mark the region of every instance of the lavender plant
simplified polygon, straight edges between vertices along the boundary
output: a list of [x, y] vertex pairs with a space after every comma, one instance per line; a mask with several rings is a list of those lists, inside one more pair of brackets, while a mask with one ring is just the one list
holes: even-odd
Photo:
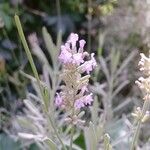
[[[129, 83], [128, 80], [124, 80], [121, 85], [122, 78], [121, 74], [123, 70], [135, 55], [135, 52], [131, 53], [127, 59], [119, 66], [120, 54], [118, 51], [112, 51], [110, 56], [106, 59], [110, 65], [110, 71], [107, 67], [107, 63], [104, 58], [100, 57], [100, 62], [102, 70], [106, 76], [107, 82], [100, 85], [96, 83], [89, 88], [89, 82], [90, 74], [97, 65], [96, 76], [99, 72], [99, 68], [94, 57], [94, 53], [90, 54], [88, 52], [84, 52], [84, 47], [86, 42], [82, 39], [80, 41], [77, 34], [72, 33], [65, 44], [61, 46], [61, 40], [57, 40], [57, 45], [53, 44], [52, 39], [45, 28], [43, 28], [43, 37], [49, 54], [52, 59], [52, 63], [51, 65], [39, 45], [36, 35], [32, 34], [29, 38], [32, 51], [42, 63], [43, 73], [40, 79], [38, 74], [32, 57], [24, 36], [19, 19], [16, 15], [15, 19], [19, 33], [33, 71], [35, 76], [33, 77], [21, 71], [22, 75], [30, 79], [37, 95], [27, 92], [27, 97], [24, 101], [25, 106], [24, 110], [24, 114], [17, 116], [17, 122], [13, 123], [19, 125], [18, 136], [24, 139], [22, 145], [23, 148], [28, 148], [29, 144], [36, 143], [40, 149], [47, 150], [47, 149], [80, 150], [86, 149], [89, 150], [99, 150], [103, 149], [106, 150], [117, 149], [116, 145], [119, 143], [128, 142], [128, 146], [131, 140], [130, 136], [134, 133], [130, 150], [136, 149], [139, 136], [139, 132], [143, 122], [145, 122], [149, 117], [148, 107], [149, 105], [149, 91], [150, 93], [149, 81], [150, 69], [149, 71], [150, 61], [144, 54], [140, 54], [142, 58], [139, 64], [141, 66], [140, 70], [144, 72], [146, 78], [141, 77], [136, 82], [143, 91], [146, 96], [144, 98], [144, 104], [143, 109], [139, 108], [132, 114], [136, 118], [133, 126], [130, 122], [127, 117], [124, 117], [122, 122], [128, 127], [130, 126], [130, 130], [126, 131], [122, 131], [123, 136], [118, 136], [117, 140], [111, 140], [107, 132], [111, 134], [110, 130], [113, 126], [114, 122], [117, 124], [120, 120], [114, 119], [113, 114], [131, 102], [131, 99], [125, 103], [121, 104], [115, 108], [113, 108], [113, 100], [120, 91], [124, 87]], [[85, 148], [82, 148], [74, 141], [84, 134]], [[102, 96], [102, 101], [104, 108], [104, 110], [99, 107], [100, 103], [97, 95], [94, 98], [92, 91]], [[83, 117], [86, 107], [89, 107], [88, 112], [91, 116], [89, 122]], [[131, 129], [135, 127], [135, 132]], [[56, 62], [58, 58], [60, 62]], [[61, 39], [59, 34], [58, 39]]]
[[[59, 94], [58, 92], [55, 101], [56, 106], [60, 107], [68, 111], [72, 111], [70, 118], [68, 118], [73, 124], [77, 124], [78, 120], [73, 120], [74, 116], [76, 119], [76, 115], [80, 110], [80, 109], [86, 106], [91, 104], [93, 102], [92, 93], [88, 94], [87, 93], [89, 92], [87, 87], [90, 76], [90, 73], [96, 65], [96, 62], [94, 58], [94, 53], [91, 54], [91, 59], [87, 61], [84, 61], [85, 56], [86, 57], [90, 55], [86, 52], [83, 52], [83, 50], [85, 42], [84, 40], [80, 40], [79, 43], [79, 48], [77, 51], [76, 43], [78, 40], [78, 35], [72, 33], [69, 39], [65, 45], [61, 46], [61, 52], [59, 56], [60, 61], [63, 65], [63, 71], [61, 75], [62, 80], [64, 81], [65, 85], [62, 86], [62, 90]], [[88, 75], [82, 76], [82, 75], [85, 71]]]
[[[58, 92], [55, 101], [56, 106], [61, 107], [61, 108], [67, 110], [65, 111], [69, 111], [69, 115], [66, 119], [66, 121], [67, 121], [73, 125], [72, 128], [71, 138], [70, 145], [70, 149], [72, 149], [73, 135], [74, 129], [74, 125], [78, 124], [82, 124], [85, 122], [84, 121], [80, 119], [80, 112], [81, 108], [82, 108], [89, 105], [93, 102], [92, 93], [88, 94], [88, 87], [87, 89], [89, 79], [90, 77], [90, 73], [96, 65], [96, 62], [94, 58], [94, 53], [91, 54], [91, 59], [87, 61], [84, 61], [84, 58], [89, 56], [88, 52], [83, 52], [85, 41], [80, 39], [79, 44], [79, 48], [77, 48], [76, 43], [77, 43], [79, 38], [77, 34], [72, 33], [69, 38], [69, 40], [64, 44], [66, 45], [61, 46], [61, 52], [59, 56], [60, 61], [63, 65], [63, 71], [61, 77], [65, 84], [65, 85], [62, 86], [62, 90], [59, 94]], [[88, 75], [82, 76], [82, 75], [85, 71]]]

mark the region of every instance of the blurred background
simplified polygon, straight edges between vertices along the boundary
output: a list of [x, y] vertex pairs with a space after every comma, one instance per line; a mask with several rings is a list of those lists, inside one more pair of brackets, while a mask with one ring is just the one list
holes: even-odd
[[[9, 131], [12, 127], [12, 118], [17, 114], [22, 113], [22, 107], [24, 107], [22, 101], [26, 96], [26, 91], [35, 92], [29, 80], [21, 75], [19, 70], [25, 70], [25, 73], [32, 74], [32, 72], [17, 32], [14, 20], [14, 15], [19, 14], [21, 21], [26, 37], [27, 37], [33, 33], [36, 33], [40, 47], [43, 49], [44, 53], [46, 48], [43, 41], [42, 34], [42, 27], [45, 26], [50, 34], [54, 43], [56, 42], [58, 32], [62, 32], [62, 42], [65, 42], [71, 32], [75, 32], [79, 34], [79, 36], [87, 41], [86, 48], [87, 52], [94, 52], [100, 67], [100, 71], [98, 70], [93, 74], [93, 78], [91, 81], [91, 88], [98, 96], [99, 101], [103, 95], [103, 91], [107, 93], [109, 89], [106, 85], [107, 70], [110, 71], [110, 77], [113, 72], [111, 62], [119, 57], [115, 70], [120, 67], [123, 62], [124, 65], [119, 76], [119, 81], [115, 80], [114, 90], [120, 82], [126, 81], [119, 91], [119, 95], [115, 96], [111, 107], [116, 108], [114, 112], [114, 118], [120, 118], [124, 115], [127, 116], [133, 111], [134, 107], [142, 105], [142, 94], [135, 84], [135, 80], [140, 76], [138, 69], [139, 52], [143, 52], [147, 54], [150, 46], [150, 0], [80, 0], [4, 0], [0, 0], [0, 142], [3, 138], [3, 148], [6, 150], [13, 146], [12, 150], [17, 150], [17, 146], [18, 142], [14, 141], [9, 135]], [[147, 125], [145, 131], [143, 130], [141, 137], [142, 138], [141, 143], [147, 141], [150, 134]], [[33, 54], [39, 74], [42, 73], [42, 67], [35, 55]], [[36, 145], [31, 145], [30, 149], [34, 149]]]

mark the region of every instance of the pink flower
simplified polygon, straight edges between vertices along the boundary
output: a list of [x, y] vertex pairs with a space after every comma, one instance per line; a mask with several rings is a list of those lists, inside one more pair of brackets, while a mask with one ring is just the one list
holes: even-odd
[[85, 44], [86, 44], [86, 41], [84, 40], [80, 40], [79, 43], [79, 51], [77, 52], [83, 53], [83, 49]]
[[92, 95], [93, 95], [91, 92], [90, 94], [80, 98], [76, 100], [74, 106], [76, 109], [80, 109], [84, 107], [86, 106], [84, 105], [91, 105], [91, 104], [93, 101]]
[[[88, 74], [97, 66], [96, 61], [94, 57], [94, 53], [92, 53], [90, 56], [89, 53], [88, 52], [84, 52], [85, 40], [79, 40], [79, 38], [77, 34], [71, 33], [67, 42], [62, 46], [61, 47], [61, 51], [59, 57], [60, 62], [63, 64], [63, 74], [62, 79], [65, 83], [66, 84], [62, 86], [65, 88], [62, 88], [61, 94], [58, 94], [57, 92], [57, 95], [55, 99], [55, 105], [62, 108], [67, 109], [65, 110], [72, 109], [72, 105], [74, 105], [75, 109], [80, 109], [88, 105], [91, 105], [92, 101], [93, 103], [92, 93], [89, 94], [89, 92], [87, 88], [89, 80], [89, 76], [84, 78], [84, 74], [81, 73], [85, 72]], [[91, 58], [91, 59], [86, 61], [84, 58], [89, 58], [89, 55]], [[76, 94], [74, 97], [73, 94], [72, 96], [73, 90]], [[77, 89], [71, 88], [69, 87], [77, 87]], [[78, 98], [75, 99], [73, 98], [77, 96]], [[63, 96], [63, 100], [61, 95], [62, 94]], [[77, 92], [75, 91], [79, 91], [79, 93]], [[81, 84], [79, 83], [80, 81], [81, 83]], [[83, 81], [82, 79], [83, 76]]]
[[72, 44], [72, 47], [73, 49], [76, 45], [76, 43], [78, 40], [79, 39], [78, 34], [71, 33], [69, 38], [68, 42]]
[[59, 107], [61, 106], [63, 101], [62, 98], [59, 93], [56, 93], [57, 95], [55, 99], [55, 104], [58, 108]]
[[59, 59], [62, 63], [67, 64], [65, 63], [70, 63], [72, 60], [72, 54], [68, 51], [67, 50], [65, 46], [61, 46], [61, 52], [59, 56]]
[[88, 92], [88, 89], [86, 85], [81, 88], [81, 93], [84, 94], [86, 92]]
[[74, 106], [76, 109], [80, 109], [85, 106], [83, 102], [82, 98], [78, 99], [77, 99], [74, 104]]
[[87, 72], [88, 75], [96, 66], [97, 66], [96, 61], [94, 57], [94, 53], [92, 53], [91, 56], [91, 60], [87, 61], [83, 64], [81, 65], [82, 69], [83, 72]]
[[67, 51], [71, 52], [70, 45], [69, 43], [65, 43], [65, 47]]
[[83, 58], [83, 54], [81, 53], [77, 53], [73, 55], [73, 62], [78, 65], [81, 65], [79, 64], [84, 62]]
[[94, 57], [95, 54], [93, 52], [91, 55], [91, 59], [93, 68], [95, 68], [97, 65], [96, 61]]
[[84, 100], [84, 104], [87, 105], [91, 105], [91, 104], [93, 101], [92, 95], [94, 94], [91, 93], [85, 97]]
[[82, 66], [82, 70], [83, 72], [87, 72], [87, 74], [91, 73], [89, 72], [93, 70], [91, 61], [89, 61], [85, 62]]
[[81, 48], [83, 49], [86, 42], [85, 40], [81, 40], [79, 41], [80, 47]]

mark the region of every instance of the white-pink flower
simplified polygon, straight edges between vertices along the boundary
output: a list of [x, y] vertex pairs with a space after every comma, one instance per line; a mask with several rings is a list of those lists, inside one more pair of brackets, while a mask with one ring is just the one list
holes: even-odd
[[83, 53], [83, 49], [85, 44], [86, 44], [86, 41], [84, 40], [80, 40], [79, 43], [79, 48], [78, 52]]
[[86, 85], [81, 88], [81, 93], [84, 94], [86, 92], [88, 92], [88, 89]]
[[83, 64], [81, 66], [83, 72], [87, 72], [88, 75], [97, 65], [96, 61], [94, 57], [94, 53], [92, 53], [91, 56], [91, 60], [87, 61]]
[[84, 40], [80, 40], [79, 43], [80, 44], [80, 48], [82, 48], [83, 50], [85, 43], [86, 45], [86, 41]]
[[78, 99], [77, 99], [74, 104], [74, 106], [76, 109], [80, 109], [84, 107], [85, 106], [82, 98]]
[[58, 108], [59, 107], [61, 106], [63, 101], [62, 98], [59, 93], [56, 93], [55, 104]]
[[94, 57], [95, 54], [93, 53], [91, 53], [91, 59], [93, 68], [95, 68], [97, 65], [96, 61]]
[[150, 74], [150, 57], [146, 57], [143, 53], [139, 54], [141, 55], [141, 60], [139, 61], [140, 71], [142, 71], [149, 76]]
[[78, 34], [71, 33], [69, 38], [68, 42], [72, 44], [72, 47], [73, 49], [76, 45], [76, 43], [78, 40], [79, 39]]
[[65, 46], [61, 46], [61, 52], [59, 56], [59, 58], [60, 62], [65, 63], [63, 64], [70, 63], [72, 60], [72, 54], [67, 50]]
[[81, 53], [77, 53], [73, 55], [73, 63], [77, 64], [78, 65], [79, 65], [84, 62], [83, 58], [83, 54]]
[[91, 104], [93, 101], [92, 95], [93, 95], [91, 92], [90, 94], [84, 97], [84, 104], [87, 105], [91, 105]]

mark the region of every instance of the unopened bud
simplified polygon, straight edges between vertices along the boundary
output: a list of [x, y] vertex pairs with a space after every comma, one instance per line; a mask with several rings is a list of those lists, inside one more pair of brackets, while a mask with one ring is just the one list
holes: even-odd
[[150, 112], [148, 111], [147, 110], [144, 116], [141, 121], [143, 122], [141, 123], [143, 123], [150, 119]]

